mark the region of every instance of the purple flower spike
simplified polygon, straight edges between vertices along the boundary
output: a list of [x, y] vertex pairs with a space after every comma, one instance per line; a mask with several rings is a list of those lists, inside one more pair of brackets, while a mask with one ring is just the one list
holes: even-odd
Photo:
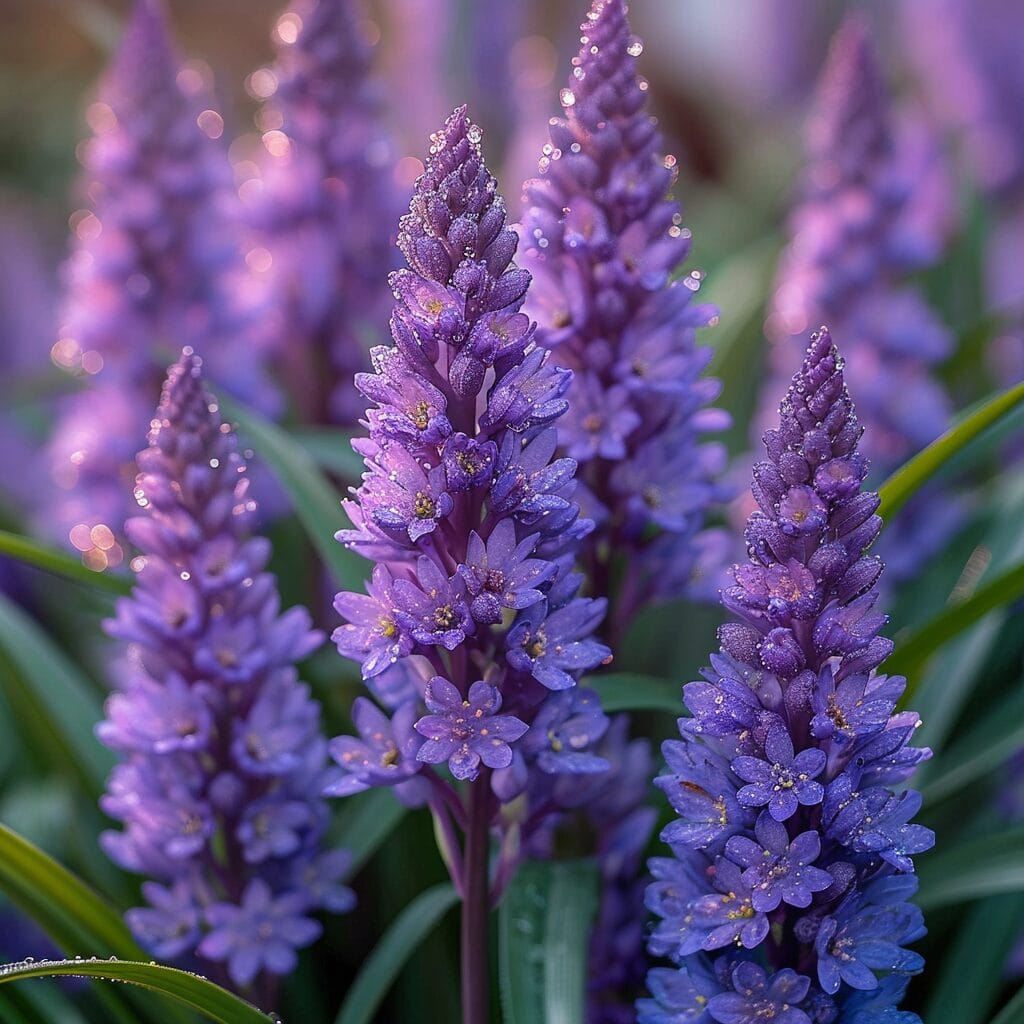
[[[642, 46], [630, 31], [625, 0], [593, 0], [567, 86], [560, 93], [564, 116], [552, 120], [537, 179], [527, 182], [521, 229], [528, 266], [536, 281], [526, 305], [538, 322], [537, 340], [575, 373], [568, 412], [558, 424], [559, 446], [580, 464], [584, 511], [599, 524], [583, 546], [584, 562], [594, 580], [604, 580], [621, 560], [630, 577], [612, 612], [611, 631], [618, 636], [645, 600], [696, 594], [693, 576], [715, 568], [701, 565], [697, 553], [711, 550], [702, 535], [708, 508], [726, 496], [716, 479], [725, 466], [720, 445], [702, 442], [701, 434], [727, 426], [727, 417], [705, 407], [717, 396], [717, 383], [699, 379], [710, 353], [696, 346], [696, 329], [715, 322], [715, 309], [692, 302], [702, 276], [698, 271], [670, 283], [690, 249], [690, 232], [682, 227], [679, 206], [666, 196], [675, 178], [675, 158], [661, 155], [663, 140], [646, 108], [646, 86], [636, 68]], [[665, 572], [665, 547], [659, 531], [676, 541], [670, 552], [678, 573]]]
[[[950, 192], [937, 156], [931, 154], [929, 166], [921, 166], [920, 125], [902, 125], [893, 115], [866, 19], [852, 14], [837, 34], [821, 77], [816, 106], [807, 126], [807, 162], [801, 199], [792, 217], [791, 241], [780, 262], [773, 302], [765, 327], [770, 340], [769, 367], [774, 383], [764, 389], [761, 410], [754, 423], [756, 437], [773, 420], [773, 401], [799, 360], [799, 342], [813, 325], [826, 322], [845, 342], [846, 373], [858, 395], [858, 413], [866, 429], [862, 450], [873, 466], [872, 480], [880, 481], [947, 428], [951, 403], [933, 371], [950, 353], [953, 340], [917, 290], [903, 283], [907, 274], [935, 261], [939, 253], [945, 203], [923, 215], [918, 197]], [[956, 524], [949, 497], [930, 489], [901, 516], [880, 543], [894, 580], [913, 574]], [[844, 458], [816, 467], [812, 478], [785, 477], [790, 488], [780, 502], [795, 515], [784, 514], [779, 523], [786, 532], [810, 529], [820, 512], [813, 496], [855, 487], [862, 470]]]
[[[674, 975], [657, 967], [647, 978], [652, 998], [638, 1003], [641, 1022], [711, 1021], [731, 1024], [895, 1021], [920, 1024], [916, 1015], [894, 1009], [905, 987], [889, 981], [921, 972], [924, 960], [904, 947], [925, 934], [920, 911], [907, 900], [916, 892], [913, 857], [934, 844], [931, 831], [911, 821], [921, 806], [920, 794], [901, 786], [929, 751], [909, 746], [919, 721], [913, 712], [895, 712], [906, 681], [877, 671], [893, 647], [879, 632], [887, 619], [875, 609], [881, 562], [865, 552], [881, 531], [877, 495], [860, 489], [869, 466], [858, 450], [862, 432], [844, 381], [843, 363], [826, 328], [815, 333], [780, 407], [778, 425], [763, 435], [767, 458], [754, 466], [752, 493], [757, 504], [744, 531], [751, 560], [731, 570], [736, 584], [722, 592], [722, 603], [741, 620], [720, 627], [720, 649], [701, 680], [684, 686], [684, 701], [692, 717], [680, 720], [681, 739], [663, 745], [668, 772], [655, 780], [679, 816], [661, 832], [675, 859], [653, 859], [646, 904], [659, 919], [648, 941], [651, 954], [668, 957], [681, 969]], [[756, 964], [736, 946], [753, 951]], [[870, 1003], [859, 993], [879, 993]]]
[[135, 497], [139, 511], [124, 530], [142, 552], [132, 563], [136, 576], [132, 597], [121, 601], [107, 631], [129, 644], [127, 670], [121, 689], [110, 696], [97, 736], [123, 757], [110, 778], [101, 806], [124, 830], [103, 835], [105, 850], [121, 867], [159, 881], [142, 885], [148, 905], [128, 911], [125, 918], [140, 942], [161, 958], [187, 961], [196, 954], [221, 981], [246, 990], [265, 975], [291, 972], [297, 950], [317, 938], [321, 927], [308, 916], [319, 909], [347, 910], [353, 894], [338, 882], [349, 858], [343, 851], [321, 854], [328, 813], [319, 792], [327, 779], [327, 745], [321, 733], [319, 710], [293, 666], [322, 643], [303, 608], [280, 613], [274, 579], [264, 569], [270, 545], [247, 534], [257, 509], [248, 492], [248, 472], [235, 438], [201, 380], [201, 361], [187, 349], [169, 372], [145, 450], [139, 454]]
[[144, 436], [166, 366], [166, 345], [188, 342], [204, 354], [208, 376], [220, 387], [271, 414], [279, 410], [279, 395], [266, 374], [266, 347], [251, 282], [242, 258], [236, 190], [222, 135], [224, 125], [194, 71], [182, 70], [158, 0], [139, 0], [87, 118], [95, 133], [82, 150], [89, 208], [76, 212], [59, 338], [50, 353], [54, 363], [78, 376], [88, 386], [62, 400], [50, 445], [52, 472], [60, 500], [45, 511], [46, 527], [81, 551], [88, 565], [100, 570], [119, 564], [127, 547], [119, 530], [134, 507], [131, 496], [136, 438]]
[[395, 147], [383, 127], [380, 89], [370, 76], [374, 49], [366, 37], [361, 0], [299, 0], [280, 18], [274, 35], [275, 64], [250, 76], [250, 91], [266, 100], [257, 121], [263, 135], [262, 174], [250, 211], [254, 260], [262, 269], [276, 342], [274, 356], [296, 393], [302, 395], [304, 416], [355, 425], [363, 412], [350, 382], [354, 373], [369, 368], [369, 350], [385, 338], [390, 300], [386, 277], [395, 264], [392, 241], [380, 225], [396, 222], [403, 201], [394, 177]]
[[[577, 687], [581, 676], [610, 660], [610, 650], [593, 637], [606, 609], [604, 600], [578, 597], [583, 578], [572, 572], [582, 539], [594, 528], [575, 502], [575, 459], [557, 456], [559, 419], [566, 414], [570, 375], [536, 339], [535, 324], [521, 311], [532, 277], [513, 263], [519, 237], [507, 226], [505, 205], [480, 152], [481, 133], [460, 107], [430, 139], [430, 153], [399, 229], [398, 244], [408, 267], [392, 273], [391, 347], [372, 350], [373, 372], [357, 375], [357, 389], [371, 404], [363, 421], [370, 434], [353, 442], [366, 465], [360, 485], [344, 505], [353, 527], [338, 534], [338, 540], [376, 563], [367, 594], [338, 594], [335, 607], [347, 621], [334, 634], [340, 654], [358, 661], [369, 689], [388, 711], [363, 698], [353, 706], [359, 737], [336, 737], [330, 751], [343, 773], [325, 792], [337, 796], [389, 784], [403, 801], [429, 803], [448, 868], [478, 929], [480, 902], [498, 900], [525, 851], [524, 838], [543, 828], [558, 804], [551, 792], [560, 779], [588, 780], [608, 771], [611, 763], [598, 752], [609, 724], [592, 691]], [[489, 875], [487, 833], [498, 833], [501, 854]], [[466, 973], [466, 984], [478, 985], [480, 971]], [[629, 932], [639, 948], [638, 919]]]

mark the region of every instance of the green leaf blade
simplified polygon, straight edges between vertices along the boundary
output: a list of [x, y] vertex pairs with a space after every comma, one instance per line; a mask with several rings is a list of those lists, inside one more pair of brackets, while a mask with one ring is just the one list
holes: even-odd
[[452, 906], [458, 902], [458, 896], [451, 883], [443, 883], [425, 891], [406, 907], [395, 920], [367, 958], [349, 991], [334, 1024], [371, 1024], [376, 1012], [404, 964]]
[[100, 572], [90, 569], [79, 561], [59, 550], [43, 544], [32, 538], [0, 529], [0, 555], [4, 555], [61, 577], [115, 594], [123, 596], [131, 592], [131, 580], [106, 572]]
[[677, 716], [687, 714], [682, 701], [682, 688], [679, 683], [657, 677], [625, 672], [596, 675], [585, 679], [580, 683], [593, 689], [600, 695], [602, 709], [608, 713], [648, 710], [658, 711]]
[[890, 520], [922, 486], [958, 453], [988, 429], [1024, 402], [1024, 381], [995, 396], [951, 428], [892, 474], [879, 489], [881, 503], [878, 513], [884, 521]]
[[0, 984], [29, 978], [61, 976], [81, 976], [135, 985], [170, 998], [201, 1013], [216, 1024], [270, 1024], [274, 1019], [228, 991], [197, 975], [149, 962], [90, 959], [26, 962], [0, 967]]
[[539, 1020], [549, 1024], [578, 1024], [585, 1019], [590, 930], [598, 909], [599, 881], [596, 863], [577, 861], [528, 862], [521, 866], [508, 891], [499, 911], [499, 956], [502, 1006], [505, 1024], [533, 1024]]

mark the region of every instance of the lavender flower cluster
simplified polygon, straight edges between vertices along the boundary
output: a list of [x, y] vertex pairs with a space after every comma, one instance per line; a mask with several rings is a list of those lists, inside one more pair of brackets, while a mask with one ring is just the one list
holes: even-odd
[[875, 609], [881, 561], [864, 552], [879, 534], [878, 496], [860, 488], [869, 466], [858, 447], [862, 432], [844, 383], [843, 365], [826, 328], [815, 334], [781, 406], [779, 426], [764, 435], [768, 458], [753, 467], [753, 493], [758, 505], [744, 531], [751, 561], [733, 568], [734, 583], [723, 594], [723, 604], [741, 620], [720, 629], [721, 650], [702, 679], [684, 687], [684, 701], [693, 718], [680, 721], [681, 740], [663, 745], [670, 772], [656, 780], [679, 816], [661, 833], [675, 857], [652, 859], [648, 906], [660, 919], [650, 937], [650, 951], [673, 960], [677, 969], [655, 968], [649, 976], [652, 998], [639, 1003], [640, 1024], [687, 1022], [814, 1024], [918, 1021], [915, 1014], [895, 1012], [910, 976], [922, 970], [922, 958], [905, 947], [924, 934], [921, 912], [908, 901], [917, 889], [912, 857], [933, 845], [932, 832], [912, 822], [922, 798], [902, 785], [929, 751], [908, 746], [920, 719], [911, 711], [894, 712], [906, 680], [876, 671], [893, 647], [879, 632], [887, 618]]
[[[807, 134], [807, 162], [801, 199], [793, 215], [790, 242], [782, 258], [767, 328], [770, 341], [769, 368], [779, 385], [789, 377], [798, 359], [797, 339], [816, 323], [827, 322], [844, 342], [850, 378], [859, 393], [859, 412], [866, 426], [864, 449], [878, 481], [942, 433], [950, 418], [950, 400], [932, 371], [952, 350], [952, 337], [915, 287], [902, 283], [902, 277], [934, 261], [940, 245], [943, 200], [935, 179], [941, 165], [920, 132], [898, 132], [890, 111], [883, 78], [866, 21], [851, 15], [834, 39]], [[927, 495], [897, 520], [899, 542], [891, 530], [884, 550], [895, 578], [904, 579], [944, 540], [957, 518], [954, 503]], [[771, 386], [755, 426], [758, 430], [771, 421]]]
[[73, 215], [73, 250], [67, 265], [67, 303], [52, 357], [56, 364], [84, 376], [89, 386], [65, 399], [53, 434], [50, 453], [59, 500], [48, 500], [42, 513], [48, 529], [84, 553], [88, 565], [102, 570], [123, 560], [123, 546], [117, 536], [129, 509], [135, 440], [144, 433], [165, 366], [184, 339], [208, 354], [209, 373], [229, 391], [269, 411], [276, 407], [277, 393], [263, 373], [263, 348], [257, 343], [252, 296], [243, 285], [231, 169], [219, 139], [224, 121], [203, 96], [200, 72], [180, 65], [156, 0], [139, 0], [96, 101], [87, 110], [94, 135], [83, 150], [90, 208]]
[[248, 533], [257, 509], [236, 440], [201, 381], [200, 360], [187, 349], [169, 373], [149, 437], [149, 447], [139, 454], [135, 499], [143, 511], [126, 523], [126, 534], [142, 553], [134, 560], [135, 582], [132, 597], [121, 600], [107, 631], [127, 643], [128, 661], [122, 686], [109, 698], [98, 737], [121, 755], [101, 802], [105, 812], [123, 824], [123, 831], [104, 834], [103, 847], [119, 866], [150, 878], [143, 886], [146, 905], [129, 911], [126, 919], [140, 942], [162, 959], [222, 964], [233, 985], [267, 994], [267, 975], [288, 974], [296, 964], [296, 950], [316, 940], [322, 929], [309, 914], [319, 908], [342, 912], [353, 904], [352, 893], [339, 882], [350, 861], [345, 851], [320, 852], [328, 810], [318, 793], [328, 779], [327, 744], [320, 731], [319, 708], [298, 678], [293, 664], [322, 643], [304, 608], [280, 613], [274, 578], [264, 570], [270, 544]]
[[331, 791], [340, 795], [391, 784], [401, 799], [441, 801], [461, 824], [464, 816], [452, 789], [431, 766], [446, 764], [455, 778], [488, 786], [505, 803], [524, 793], [532, 771], [553, 775], [603, 770], [607, 763], [592, 751], [608, 724], [592, 692], [575, 686], [579, 675], [609, 659], [609, 650], [591, 637], [603, 614], [605, 601], [576, 597], [582, 578], [572, 571], [578, 544], [591, 528], [573, 500], [575, 461], [553, 456], [571, 374], [554, 366], [546, 351], [534, 343], [533, 326], [520, 309], [531, 276], [511, 264], [518, 238], [505, 224], [505, 206], [480, 155], [480, 131], [459, 107], [431, 139], [430, 156], [401, 225], [399, 245], [410, 267], [391, 276], [396, 302], [390, 325], [395, 346], [372, 351], [375, 373], [358, 375], [357, 388], [373, 405], [367, 414], [370, 437], [353, 442], [367, 464], [362, 483], [345, 509], [355, 527], [338, 538], [377, 563], [366, 594], [339, 593], [334, 606], [347, 621], [333, 636], [342, 655], [361, 662], [363, 677], [389, 714], [364, 697], [356, 700], [353, 717], [362, 738], [342, 737], [332, 743], [332, 754], [347, 774]]
[[[558, 427], [561, 450], [580, 463], [581, 505], [598, 525], [583, 549], [583, 559], [596, 593], [616, 593], [611, 632], [615, 637], [647, 598], [681, 596], [725, 550], [721, 534], [702, 530], [709, 506], [726, 496], [716, 478], [724, 466], [724, 448], [701, 441], [701, 434], [727, 426], [726, 414], [705, 406], [719, 394], [717, 381], [700, 377], [712, 353], [696, 346], [696, 329], [717, 320], [714, 308], [691, 302], [702, 277], [698, 271], [673, 279], [691, 247], [690, 231], [682, 227], [678, 204], [665, 197], [675, 178], [676, 158], [659, 156], [664, 142], [646, 108], [646, 84], [635, 67], [643, 46], [631, 32], [624, 0], [593, 0], [567, 87], [559, 94], [565, 117], [553, 119], [538, 178], [525, 184], [527, 207], [521, 228], [529, 268], [536, 279], [526, 306], [538, 322], [538, 341], [575, 373], [571, 405]], [[619, 559], [629, 562], [620, 587], [611, 585], [622, 568]]]
[[274, 36], [278, 51], [274, 65], [253, 75], [259, 94], [267, 97], [257, 120], [262, 132], [265, 168], [251, 220], [266, 269], [275, 353], [293, 392], [304, 396], [303, 414], [311, 419], [356, 424], [362, 411], [351, 381], [355, 373], [369, 368], [368, 349], [385, 338], [390, 300], [385, 278], [395, 264], [392, 240], [382, 226], [397, 223], [401, 204], [393, 174], [394, 146], [382, 127], [379, 90], [369, 75], [373, 54], [356, 0], [319, 0], [300, 3], [280, 17]]

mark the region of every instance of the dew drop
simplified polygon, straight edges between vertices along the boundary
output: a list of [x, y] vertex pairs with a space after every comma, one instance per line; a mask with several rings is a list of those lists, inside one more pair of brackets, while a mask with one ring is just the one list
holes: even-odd
[[575, 104], [576, 100], [574, 92], [569, 88], [563, 88], [559, 94], [560, 101], [563, 107], [571, 107]]

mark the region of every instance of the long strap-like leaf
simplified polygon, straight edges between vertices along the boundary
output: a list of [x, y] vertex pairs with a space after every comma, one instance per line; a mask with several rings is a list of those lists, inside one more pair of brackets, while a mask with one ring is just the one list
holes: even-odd
[[141, 987], [168, 997], [197, 1011], [218, 1024], [270, 1024], [274, 1019], [228, 991], [197, 975], [149, 962], [106, 960], [91, 957], [86, 959], [51, 961], [30, 961], [0, 966], [0, 984], [23, 979], [54, 976], [81, 976], [125, 983]]

